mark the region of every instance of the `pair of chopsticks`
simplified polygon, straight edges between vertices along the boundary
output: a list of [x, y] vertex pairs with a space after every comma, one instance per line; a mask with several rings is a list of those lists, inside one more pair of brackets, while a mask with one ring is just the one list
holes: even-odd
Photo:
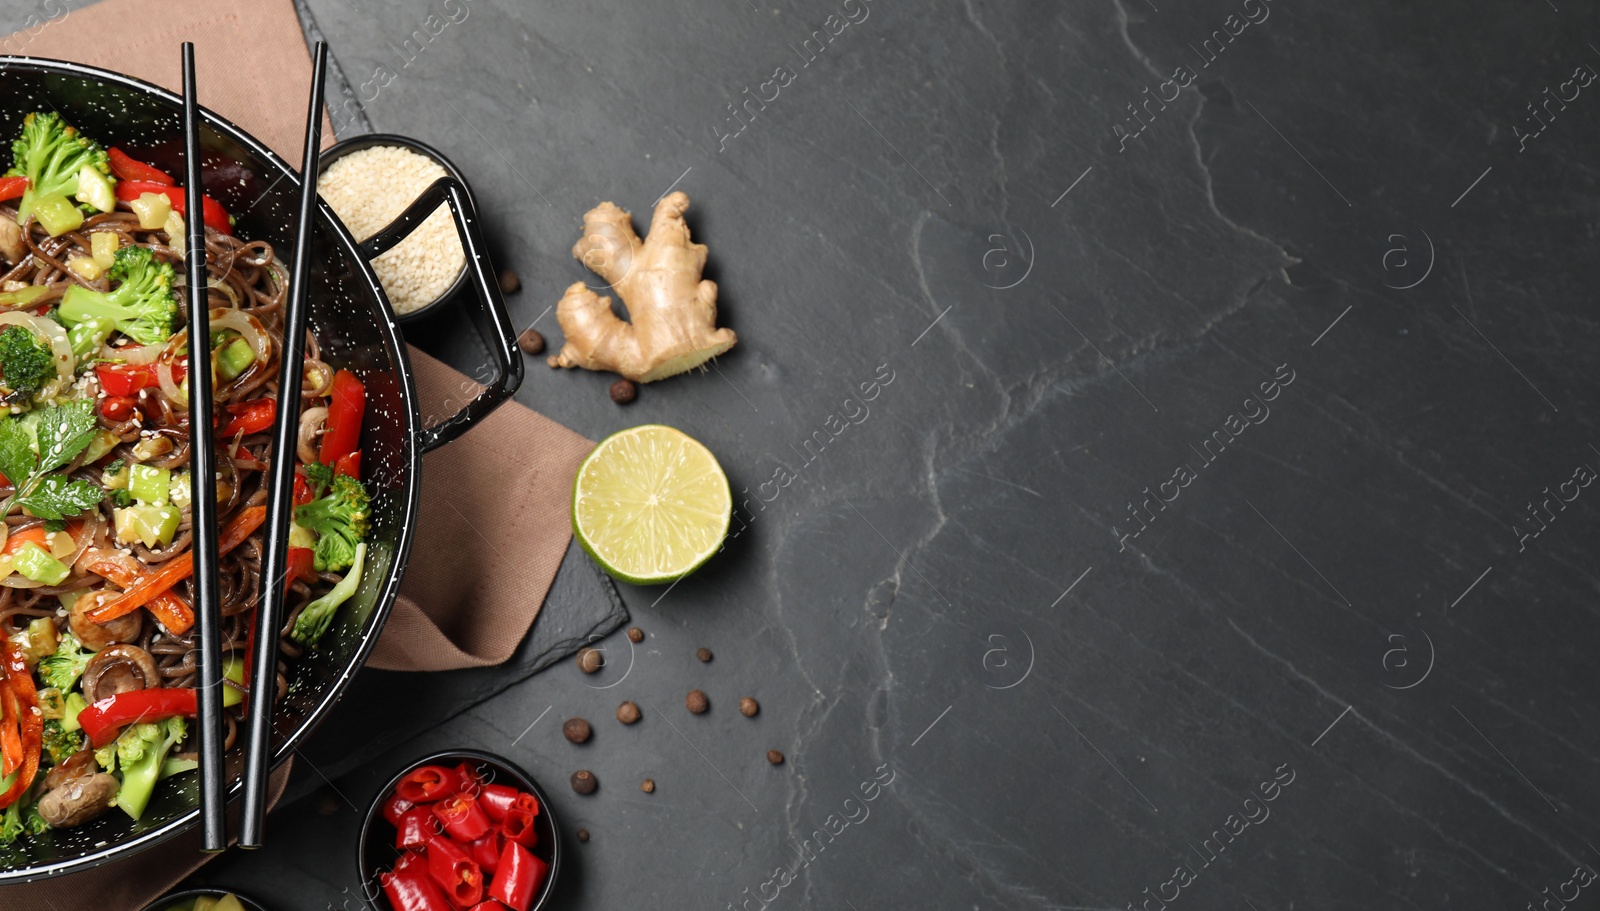
[[[193, 534], [194, 598], [201, 655], [198, 694], [203, 852], [221, 852], [227, 847], [224, 749], [219, 557], [215, 485], [216, 474], [211, 371], [197, 368], [208, 361], [211, 349], [200, 140], [200, 117], [196, 93], [193, 43], [182, 44], [186, 211], [187, 318], [191, 367], [188, 372], [191, 443], [191, 518]], [[246, 849], [262, 846], [279, 642], [287, 580], [287, 538], [293, 510], [294, 456], [301, 402], [311, 242], [315, 227], [322, 102], [327, 53], [325, 42], [318, 41], [313, 52], [314, 69], [307, 121], [296, 235], [280, 362], [266, 524], [267, 532], [254, 639], [253, 672], [249, 680], [243, 814], [239, 844]]]

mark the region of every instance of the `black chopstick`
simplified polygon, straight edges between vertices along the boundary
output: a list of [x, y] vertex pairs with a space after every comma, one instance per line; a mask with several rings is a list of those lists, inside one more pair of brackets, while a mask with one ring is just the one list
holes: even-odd
[[219, 557], [216, 508], [216, 465], [213, 424], [213, 390], [209, 368], [210, 341], [205, 224], [204, 220], [199, 108], [197, 102], [193, 43], [184, 41], [182, 50], [186, 209], [186, 242], [189, 409], [193, 573], [192, 592], [200, 649], [198, 708], [200, 731], [201, 804], [204, 853], [222, 852], [227, 847], [222, 686], [222, 647], [220, 638]]
[[318, 166], [327, 52], [325, 42], [317, 41], [313, 50], [314, 71], [308, 108], [295, 239], [285, 313], [267, 504], [265, 549], [261, 573], [252, 674], [249, 688], [245, 766], [244, 802], [239, 846], [249, 849], [262, 847], [268, 778], [271, 764], [272, 707], [275, 694], [280, 630], [287, 587], [287, 538], [292, 519], [295, 458], [303, 378], [307, 302], [311, 277], [311, 248], [316, 226]]

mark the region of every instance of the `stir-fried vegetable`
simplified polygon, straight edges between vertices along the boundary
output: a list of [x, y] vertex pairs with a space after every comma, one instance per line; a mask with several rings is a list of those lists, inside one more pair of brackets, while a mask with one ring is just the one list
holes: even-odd
[[360, 481], [345, 475], [333, 476], [327, 465], [315, 464], [306, 467], [306, 477], [319, 497], [295, 510], [295, 520], [298, 525], [315, 533], [315, 570], [341, 572], [351, 565], [358, 545], [369, 533], [370, 497]]
[[69, 328], [91, 319], [105, 319], [113, 322], [117, 330], [145, 345], [157, 344], [166, 341], [173, 333], [178, 311], [177, 301], [172, 289], [175, 269], [168, 263], [156, 261], [148, 247], [128, 246], [117, 250], [109, 275], [121, 284], [110, 292], [97, 292], [77, 284], [70, 287], [64, 296], [57, 315]]
[[25, 177], [28, 182], [18, 209], [18, 223], [23, 225], [43, 199], [72, 197], [98, 211], [110, 211], [115, 206], [114, 183], [107, 153], [99, 144], [84, 136], [54, 112], [33, 112], [24, 117], [21, 136], [13, 143], [13, 165], [7, 176]]

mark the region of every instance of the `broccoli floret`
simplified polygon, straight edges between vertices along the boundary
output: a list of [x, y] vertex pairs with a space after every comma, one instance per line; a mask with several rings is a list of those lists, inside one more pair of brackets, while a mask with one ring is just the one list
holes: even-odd
[[[317, 534], [313, 566], [318, 571], [342, 571], [351, 565], [357, 545], [366, 537], [369, 529], [370, 496], [359, 481], [344, 474], [333, 478], [325, 494], [295, 510], [295, 522]], [[311, 468], [320, 466], [307, 466], [309, 481]]]
[[330, 591], [306, 605], [296, 619], [291, 632], [291, 637], [302, 646], [311, 647], [324, 635], [330, 626], [339, 606], [353, 595], [359, 586], [366, 552], [366, 543], [356, 545], [349, 571]]
[[25, 400], [41, 389], [50, 380], [57, 376], [52, 348], [33, 333], [20, 325], [11, 325], [0, 331], [0, 401], [12, 402]]
[[172, 334], [178, 311], [177, 299], [173, 292], [174, 269], [171, 264], [157, 261], [148, 248], [135, 245], [121, 247], [116, 253], [108, 276], [121, 283], [111, 292], [97, 292], [76, 284], [68, 289], [58, 310], [61, 321], [71, 328], [95, 317], [114, 321], [117, 330], [144, 345], [164, 343]]
[[321, 497], [326, 489], [331, 485], [333, 477], [333, 470], [331, 466], [318, 462], [313, 462], [303, 466], [306, 479], [315, 497]]
[[60, 719], [52, 719], [44, 722], [43, 729], [43, 743], [44, 753], [49, 759], [51, 765], [58, 765], [84, 747], [84, 736], [81, 730], [68, 732]]
[[45, 683], [64, 692], [70, 691], [84, 671], [94, 654], [83, 649], [81, 641], [71, 632], [66, 632], [61, 638], [55, 653], [41, 659], [38, 666], [38, 671]]
[[102, 178], [106, 187], [114, 185], [107, 152], [96, 142], [84, 136], [54, 112], [33, 112], [25, 116], [20, 137], [13, 144], [13, 166], [6, 175], [28, 177], [28, 185], [18, 206], [18, 224], [26, 222], [39, 198], [52, 195], [74, 196], [79, 193], [80, 173], [88, 166]]
[[183, 739], [186, 733], [186, 725], [183, 717], [172, 717], [156, 723], [142, 723], [131, 725], [120, 734], [116, 744], [115, 753], [121, 767], [121, 784], [115, 802], [134, 820], [138, 820], [146, 808], [160, 774], [165, 759], [173, 746]]
[[9, 845], [15, 842], [24, 832], [20, 801], [8, 806], [3, 815], [0, 815], [0, 845]]

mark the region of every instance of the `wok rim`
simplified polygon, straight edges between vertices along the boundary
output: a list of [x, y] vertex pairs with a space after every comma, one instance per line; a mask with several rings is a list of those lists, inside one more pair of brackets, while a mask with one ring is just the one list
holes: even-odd
[[[414, 520], [420, 504], [421, 451], [417, 441], [420, 418], [411, 363], [393, 310], [369, 263], [361, 256], [358, 244], [331, 208], [319, 197], [317, 207], [323, 227], [329, 228], [379, 304], [385, 319], [378, 328], [400, 375], [397, 382], [407, 420], [403, 454], [407, 471], [403, 507], [391, 564], [368, 623], [351, 658], [302, 723], [276, 745], [270, 767], [275, 773], [312, 731], [325, 720], [369, 657], [399, 593], [400, 582], [413, 540]], [[162, 843], [196, 826], [201, 812], [197, 805], [162, 825], [120, 842], [105, 845], [71, 860], [0, 869], [0, 886], [51, 879], [127, 858]], [[114, 84], [143, 93], [180, 111], [183, 97], [153, 83], [105, 69], [51, 58], [0, 55], [0, 75], [12, 69], [67, 76]], [[299, 173], [264, 143], [216, 112], [200, 106], [202, 125], [215, 129], [266, 161], [274, 172], [275, 180], [289, 179], [296, 189], [301, 185]], [[230, 803], [243, 792], [243, 780], [231, 781], [227, 793]]]

